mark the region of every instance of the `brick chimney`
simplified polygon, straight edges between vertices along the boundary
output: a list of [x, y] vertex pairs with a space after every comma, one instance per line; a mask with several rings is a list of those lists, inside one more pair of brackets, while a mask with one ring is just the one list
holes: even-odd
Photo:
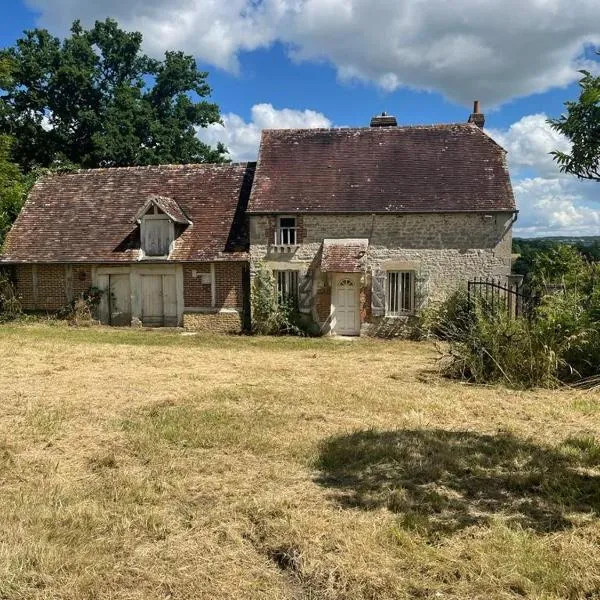
[[371, 127], [397, 127], [397, 122], [396, 117], [388, 115], [386, 112], [382, 112], [381, 115], [377, 115], [372, 118], [370, 124]]
[[473, 123], [482, 129], [483, 129], [485, 123], [485, 119], [484, 114], [480, 112], [480, 104], [479, 100], [475, 100], [472, 114], [469, 117], [468, 122]]

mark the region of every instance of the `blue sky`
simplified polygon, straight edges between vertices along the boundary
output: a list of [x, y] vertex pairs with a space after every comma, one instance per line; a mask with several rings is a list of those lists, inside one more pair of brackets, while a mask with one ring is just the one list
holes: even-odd
[[111, 15], [126, 29], [143, 31], [146, 51], [159, 57], [165, 49], [182, 49], [196, 57], [200, 66], [209, 71], [214, 100], [221, 106], [225, 127], [215, 126], [198, 134], [208, 142], [224, 141], [235, 160], [254, 159], [262, 127], [365, 126], [372, 115], [383, 110], [396, 115], [401, 125], [466, 121], [474, 98], [481, 99], [486, 118], [486, 130], [508, 150], [513, 184], [521, 212], [516, 232], [525, 235], [570, 234], [600, 235], [600, 186], [561, 175], [547, 154], [554, 148], [568, 148], [568, 144], [546, 125], [546, 116], [559, 116], [566, 100], [577, 97], [578, 68], [599, 69], [594, 47], [600, 47], [600, 23], [595, 0], [430, 0], [169, 0], [12, 0], [4, 7], [0, 33], [0, 45], [12, 45], [24, 29], [40, 26], [62, 36], [76, 17], [87, 25]]

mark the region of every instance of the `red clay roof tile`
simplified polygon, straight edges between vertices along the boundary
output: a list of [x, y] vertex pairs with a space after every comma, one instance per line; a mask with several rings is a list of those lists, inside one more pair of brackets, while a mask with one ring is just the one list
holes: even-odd
[[139, 244], [138, 226], [134, 221], [137, 212], [150, 195], [159, 195], [171, 199], [194, 224], [185, 227], [177, 239], [170, 260], [178, 261], [247, 260], [248, 243], [244, 214], [254, 173], [254, 164], [157, 166], [84, 170], [73, 173], [47, 176], [37, 182], [7, 238], [0, 262], [124, 262], [137, 260]]
[[515, 203], [505, 158], [505, 151], [477, 126], [469, 124], [427, 126], [286, 130], [263, 130], [259, 159], [249, 205], [249, 213], [344, 212], [382, 213], [475, 211], [514, 211]]

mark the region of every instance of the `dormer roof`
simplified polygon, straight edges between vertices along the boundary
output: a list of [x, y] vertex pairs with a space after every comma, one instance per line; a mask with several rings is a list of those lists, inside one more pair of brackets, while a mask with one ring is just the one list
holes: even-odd
[[169, 217], [174, 223], [185, 225], [191, 225], [192, 221], [188, 218], [183, 210], [174, 199], [164, 196], [154, 194], [149, 196], [137, 213], [134, 219], [137, 223], [141, 222], [143, 216], [147, 214], [150, 209], [154, 206]]

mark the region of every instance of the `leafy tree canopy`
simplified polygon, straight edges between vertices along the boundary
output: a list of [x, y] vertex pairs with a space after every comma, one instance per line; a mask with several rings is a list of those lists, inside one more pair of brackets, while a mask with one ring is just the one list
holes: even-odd
[[27, 192], [30, 186], [30, 182], [28, 178], [24, 177], [19, 167], [10, 160], [10, 148], [12, 140], [8, 136], [0, 135], [0, 247], [1, 247], [5, 236], [12, 223], [18, 214], [24, 201]]
[[580, 178], [600, 181], [600, 77], [596, 77], [587, 71], [581, 71], [583, 77], [580, 81], [581, 92], [579, 98], [576, 102], [572, 101], [566, 103], [567, 112], [559, 118], [549, 121], [553, 128], [566, 136], [572, 143], [572, 149], [570, 153], [556, 151], [552, 153], [562, 172], [574, 174]]
[[143, 165], [165, 163], [222, 162], [225, 149], [222, 145], [214, 149], [202, 143], [196, 136], [196, 129], [220, 121], [219, 106], [202, 99], [210, 95], [206, 72], [199, 71], [193, 57], [174, 51], [166, 52], [162, 62], [141, 54], [142, 33], [122, 31], [114, 20], [108, 19], [85, 31], [78, 20], [73, 23], [70, 36], [61, 41], [43, 29], [30, 30], [12, 47], [0, 51], [0, 132], [14, 137], [12, 156], [26, 173], [35, 168], [70, 163], [86, 167]]

